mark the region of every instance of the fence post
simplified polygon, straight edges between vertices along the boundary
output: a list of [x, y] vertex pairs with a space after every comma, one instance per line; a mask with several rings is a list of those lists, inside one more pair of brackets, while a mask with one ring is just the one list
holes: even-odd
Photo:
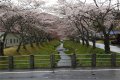
[[51, 65], [51, 69], [54, 69], [55, 67], [55, 55], [53, 54], [50, 55]]
[[111, 55], [111, 65], [112, 67], [116, 67], [116, 55], [117, 54], [113, 53]]
[[92, 67], [96, 67], [96, 54], [92, 54], [92, 60], [91, 65]]
[[9, 63], [9, 70], [12, 70], [14, 67], [14, 61], [12, 60], [14, 60], [13, 56], [9, 56], [8, 58], [9, 62], [8, 65]]
[[35, 68], [34, 63], [34, 55], [30, 55], [30, 69], [34, 69]]
[[76, 53], [72, 54], [71, 59], [72, 66], [71, 64], [72, 68], [76, 68], [76, 64], [77, 66], [76, 61], [76, 54], [74, 54]]
[[4, 46], [3, 48], [4, 43], [0, 41], [0, 56], [4, 56], [3, 52]]

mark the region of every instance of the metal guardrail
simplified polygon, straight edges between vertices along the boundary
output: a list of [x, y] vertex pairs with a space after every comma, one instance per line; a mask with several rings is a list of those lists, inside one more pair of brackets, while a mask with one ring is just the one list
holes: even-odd
[[[56, 54], [55, 55], [53, 54], [49, 55], [30, 55], [14, 56], [0, 56], [0, 69], [4, 69], [3, 68], [7, 69], [7, 68], [11, 70], [12, 69], [16, 69], [18, 67], [19, 69], [30, 68], [28, 69], [43, 68], [49, 68], [53, 69], [58, 67], [57, 64], [60, 59], [57, 57], [60, 55]], [[110, 67], [110, 66], [112, 67], [116, 67], [120, 66], [120, 55], [118, 54], [68, 54], [69, 57], [70, 55], [71, 62], [71, 66], [69, 66], [73, 68], [80, 67], [94, 67], [105, 66], [103, 67], [107, 66]], [[63, 59], [66, 60], [70, 60], [68, 59]]]

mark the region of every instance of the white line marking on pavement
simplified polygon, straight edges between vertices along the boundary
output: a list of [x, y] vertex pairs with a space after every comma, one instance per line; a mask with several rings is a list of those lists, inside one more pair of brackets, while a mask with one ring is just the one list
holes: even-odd
[[24, 72], [19, 71], [17, 72], [0, 72], [0, 74], [12, 74], [19, 73], [17, 74], [23, 73], [21, 74], [26, 73], [43, 73], [41, 72], [47, 73], [52, 72], [54, 71], [22, 71]]
[[48, 71], [25, 71], [21, 72], [23, 71], [20, 71], [16, 72], [18, 71], [14, 72], [0, 72], [0, 74], [15, 74], [16, 73], [20, 74], [23, 73], [21, 74], [26, 73], [44, 73], [57, 72], [66, 72], [66, 71], [70, 72], [68, 71], [72, 72], [76, 72], [80, 71], [81, 72], [82, 71], [83, 72], [96, 71], [120, 71], [120, 69], [85, 69], [87, 70], [83, 69], [84, 70], [78, 69], [80, 70], [77, 69], [75, 70], [62, 70]]

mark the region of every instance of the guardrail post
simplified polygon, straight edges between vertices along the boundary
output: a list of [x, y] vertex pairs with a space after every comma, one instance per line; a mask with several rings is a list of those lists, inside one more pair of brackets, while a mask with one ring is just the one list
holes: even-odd
[[34, 55], [30, 55], [30, 69], [34, 69], [35, 68], [34, 63]]
[[50, 55], [51, 65], [51, 69], [54, 69], [55, 67], [55, 55], [53, 54]]
[[116, 67], [116, 55], [117, 54], [113, 53], [111, 55], [111, 65], [112, 67]]
[[13, 56], [9, 56], [8, 58], [9, 62], [8, 64], [9, 66], [8, 65], [10, 71], [11, 70], [14, 68], [14, 61], [12, 60], [14, 60]]
[[92, 60], [91, 65], [92, 67], [96, 67], [96, 54], [92, 54]]
[[71, 59], [71, 63], [72, 65], [71, 64], [72, 68], [76, 68], [77, 64], [76, 63], [76, 54], [74, 54], [76, 53], [72, 54]]

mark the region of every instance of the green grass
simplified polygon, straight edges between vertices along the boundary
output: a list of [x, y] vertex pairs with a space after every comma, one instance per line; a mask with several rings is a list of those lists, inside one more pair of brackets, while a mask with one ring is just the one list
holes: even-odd
[[40, 54], [41, 55], [53, 53], [56, 53], [55, 48], [56, 50], [56, 47], [60, 44], [58, 40], [54, 40], [49, 42], [43, 42], [39, 47], [35, 45], [37, 44], [33, 44], [34, 47], [30, 47], [30, 44], [26, 45], [27, 50], [26, 48], [26, 50], [21, 47], [20, 51], [18, 52], [20, 53], [16, 52], [17, 46], [12, 47], [4, 49], [4, 54], [7, 56], [22, 55], [27, 55], [31, 54], [38, 55]]
[[104, 41], [102, 40], [97, 40], [96, 43], [104, 43]]
[[[30, 66], [29, 61], [30, 63], [29, 59], [30, 61], [29, 55], [33, 54], [34, 55], [35, 63], [35, 68], [50, 68], [51, 64], [50, 66], [50, 55], [53, 54], [58, 54], [58, 52], [56, 50], [57, 46], [59, 46], [60, 42], [57, 40], [53, 40], [53, 41], [41, 43], [43, 44], [39, 46], [39, 47], [34, 44], [34, 45], [33, 49], [32, 46], [31, 48], [29, 44], [25, 46], [28, 48], [26, 49], [28, 50], [26, 50], [22, 48], [21, 48], [19, 53], [16, 52], [17, 46], [4, 49], [5, 55], [6, 56], [13, 56], [14, 58], [14, 65], [15, 67], [13, 68], [18, 69], [28, 69], [30, 67], [29, 64]], [[8, 57], [3, 58], [5, 59], [1, 58], [0, 57], [1, 61], [0, 64], [3, 64], [1, 65], [0, 65], [0, 69], [8, 68]], [[56, 59], [58, 59], [61, 57], [57, 56], [56, 55]]]
[[65, 41], [64, 43], [64, 47], [68, 49], [70, 51], [66, 51], [66, 53], [71, 54], [71, 53], [84, 54], [91, 54], [95, 53], [100, 54], [104, 54], [104, 50], [102, 49], [98, 49], [100, 48], [93, 49], [92, 46], [86, 47], [88, 46], [84, 46], [79, 43], [71, 41]]
[[[96, 66], [99, 67], [110, 67], [111, 65], [111, 54], [105, 54], [104, 50], [99, 48], [97, 48], [93, 49], [92, 46], [87, 47], [87, 46], [84, 45], [84, 46], [81, 44], [76, 42], [70, 41], [64, 41], [64, 47], [68, 49], [69, 50], [65, 52], [68, 54], [76, 53], [77, 57], [77, 64], [78, 62], [77, 66], [82, 67], [90, 67], [91, 65], [91, 58], [92, 60], [91, 55], [95, 53], [96, 55]], [[117, 62], [116, 60], [117, 66], [120, 66], [120, 58], [119, 60], [120, 56], [118, 53], [117, 56]]]

